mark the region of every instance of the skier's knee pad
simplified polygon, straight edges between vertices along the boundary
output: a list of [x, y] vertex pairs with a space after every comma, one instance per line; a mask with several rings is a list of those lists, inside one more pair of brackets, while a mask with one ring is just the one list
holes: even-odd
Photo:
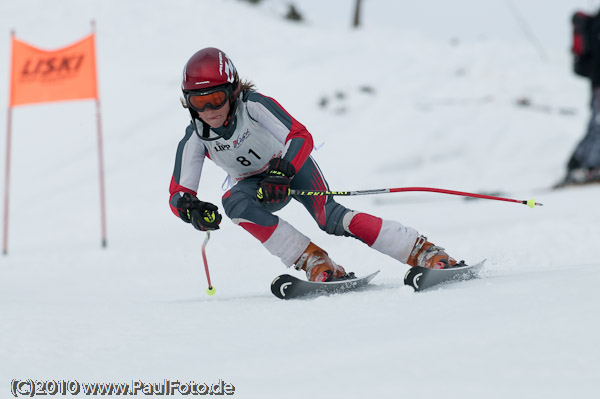
[[326, 216], [326, 220], [325, 225], [319, 225], [319, 227], [327, 233], [332, 235], [339, 236], [347, 236], [351, 235], [344, 229], [343, 221], [344, 217], [347, 213], [352, 211], [342, 205], [334, 201], [329, 201], [325, 206]]

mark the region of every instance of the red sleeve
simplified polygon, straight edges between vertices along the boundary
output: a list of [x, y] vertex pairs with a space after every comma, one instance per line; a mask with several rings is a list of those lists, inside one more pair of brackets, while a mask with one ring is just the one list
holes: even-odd
[[299, 170], [308, 158], [313, 148], [313, 138], [312, 136], [305, 127], [293, 118], [292, 119], [292, 126], [286, 140], [286, 146], [289, 142], [288, 150], [283, 158], [291, 162], [297, 172]]

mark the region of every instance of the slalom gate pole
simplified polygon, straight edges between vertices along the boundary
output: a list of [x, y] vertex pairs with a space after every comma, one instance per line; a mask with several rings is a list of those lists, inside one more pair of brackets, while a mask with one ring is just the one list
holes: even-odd
[[207, 231], [205, 240], [203, 241], [202, 248], [202, 254], [205, 270], [205, 272], [208, 284], [208, 287], [206, 291], [208, 295], [214, 295], [215, 291], [216, 291], [214, 287], [213, 287], [211, 283], [210, 276], [207, 259], [206, 254], [206, 247], [208, 242], [210, 238], [210, 231]]
[[[105, 179], [104, 166], [103, 143], [103, 135], [101, 119], [101, 108], [100, 97], [98, 93], [95, 100], [96, 119], [97, 137], [98, 161], [99, 170], [100, 204], [101, 228], [101, 247], [106, 249], [107, 245], [106, 209], [105, 192]], [[92, 33], [95, 41], [96, 27], [95, 20], [91, 20]]]
[[294, 189], [290, 190], [290, 195], [303, 196], [325, 196], [329, 195], [342, 196], [350, 196], [365, 195], [382, 194], [400, 192], [431, 192], [447, 194], [468, 197], [502, 201], [524, 204], [532, 208], [536, 206], [543, 206], [543, 204], [537, 202], [533, 199], [527, 200], [520, 200], [480, 194], [442, 189], [438, 188], [420, 187], [403, 187], [399, 188], [390, 188], [366, 190], [346, 191], [312, 190], [302, 190]]

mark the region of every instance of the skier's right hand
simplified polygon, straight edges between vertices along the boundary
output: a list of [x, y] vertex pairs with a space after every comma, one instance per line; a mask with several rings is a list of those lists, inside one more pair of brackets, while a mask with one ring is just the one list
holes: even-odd
[[259, 182], [259, 186], [257, 192], [257, 197], [259, 202], [272, 203], [286, 203], [289, 197], [291, 180], [295, 174], [295, 167], [288, 161], [281, 158], [274, 158], [269, 163], [269, 167], [264, 178]]
[[188, 193], [184, 193], [182, 197], [177, 202], [177, 210], [180, 218], [187, 223], [191, 223], [194, 228], [201, 231], [217, 230], [222, 219], [222, 217], [218, 211], [218, 207], [211, 203], [201, 201], [196, 197]]

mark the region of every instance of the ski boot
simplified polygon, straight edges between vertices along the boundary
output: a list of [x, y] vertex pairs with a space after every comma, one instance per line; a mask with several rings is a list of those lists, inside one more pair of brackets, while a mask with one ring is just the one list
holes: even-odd
[[[330, 259], [327, 253], [322, 249], [313, 243], [311, 241], [308, 246], [300, 257], [295, 263], [294, 268], [297, 270], [305, 270], [308, 281], [319, 282], [326, 282], [341, 279], [345, 279], [349, 276], [345, 271], [343, 267], [338, 265]], [[353, 276], [353, 272], [349, 274]]]
[[573, 169], [568, 169], [567, 173], [563, 179], [552, 187], [555, 188], [562, 188], [567, 186], [576, 185], [581, 185], [586, 183], [588, 179], [588, 171], [583, 168], [575, 168]]
[[464, 266], [464, 262], [462, 261], [458, 263], [444, 251], [444, 248], [435, 245], [427, 240], [427, 237], [421, 235], [418, 237], [414, 247], [408, 259], [407, 264], [411, 266], [419, 266], [431, 269], [445, 269], [460, 266]]
[[560, 188], [568, 186], [575, 186], [588, 184], [592, 183], [596, 183], [600, 182], [600, 168], [593, 168], [589, 169], [585, 168], [577, 168], [575, 169], [570, 169], [564, 179], [560, 182], [554, 185], [553, 188]]

